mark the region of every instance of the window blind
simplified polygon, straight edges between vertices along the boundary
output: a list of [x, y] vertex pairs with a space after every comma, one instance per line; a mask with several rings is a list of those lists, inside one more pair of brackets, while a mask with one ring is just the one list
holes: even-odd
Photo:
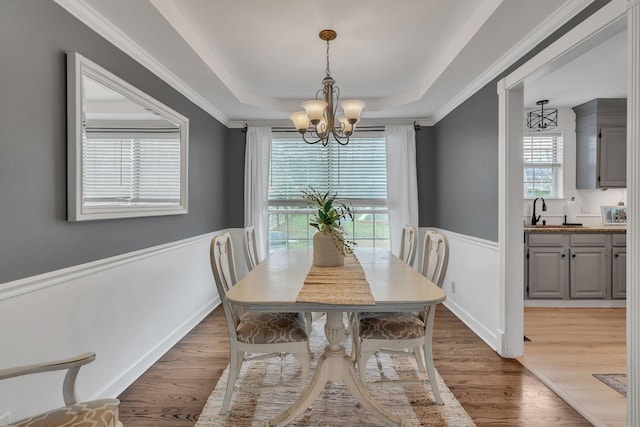
[[308, 144], [300, 139], [282, 138], [274, 137], [272, 141], [269, 192], [269, 205], [289, 204], [293, 201], [301, 201], [301, 191], [311, 186], [319, 191], [337, 193], [339, 199], [351, 201], [354, 205], [369, 206], [386, 205], [387, 194], [386, 175], [386, 149], [384, 137], [352, 137], [348, 145], [342, 146], [336, 143], [331, 143], [326, 147]]
[[177, 206], [180, 202], [180, 140], [175, 135], [136, 135], [122, 136], [105, 133], [88, 133], [83, 141], [84, 164], [91, 166], [83, 168], [84, 205], [108, 205], [158, 203]]
[[524, 135], [523, 159], [526, 166], [531, 165], [562, 166], [562, 152], [560, 148], [561, 135], [557, 134], [545, 134], [543, 135], [538, 134], [534, 135]]

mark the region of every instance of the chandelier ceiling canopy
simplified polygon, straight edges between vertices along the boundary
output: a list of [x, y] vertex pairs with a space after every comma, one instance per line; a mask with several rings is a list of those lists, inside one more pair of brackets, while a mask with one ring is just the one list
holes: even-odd
[[[362, 111], [366, 105], [363, 101], [351, 99], [340, 102], [339, 88], [335, 84], [335, 80], [331, 77], [329, 59], [329, 42], [337, 38], [337, 33], [329, 28], [319, 32], [319, 39], [326, 41], [326, 64], [325, 77], [322, 81], [322, 87], [316, 94], [316, 99], [304, 102], [301, 106], [306, 110], [293, 113], [289, 116], [295, 127], [302, 135], [304, 141], [310, 144], [315, 144], [319, 142], [325, 147], [332, 138], [341, 145], [346, 145], [354, 131], [359, 120]], [[338, 102], [343, 111], [343, 115], [336, 117]], [[310, 139], [306, 138], [307, 130], [310, 135]], [[312, 127], [309, 129], [310, 123]]]

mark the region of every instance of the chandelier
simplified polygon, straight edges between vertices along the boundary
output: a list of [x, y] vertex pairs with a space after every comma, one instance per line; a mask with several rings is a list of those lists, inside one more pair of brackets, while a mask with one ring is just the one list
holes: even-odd
[[[319, 34], [320, 39], [326, 41], [326, 75], [322, 82], [322, 89], [318, 90], [315, 100], [304, 102], [301, 106], [306, 110], [292, 113], [289, 117], [305, 142], [309, 144], [314, 144], [321, 142], [323, 146], [327, 146], [331, 137], [341, 145], [346, 145], [360, 119], [360, 115], [366, 104], [359, 100], [345, 100], [340, 103], [344, 114], [336, 118], [337, 108], [339, 100], [339, 88], [335, 85], [335, 81], [331, 76], [329, 62], [329, 42], [337, 38], [337, 33], [330, 29], [324, 29]], [[311, 140], [307, 139], [305, 135], [308, 129], [311, 136]], [[309, 130], [309, 123], [313, 127]], [[321, 93], [323, 98], [318, 99]], [[339, 124], [340, 128], [335, 127]]]
[[554, 108], [545, 110], [544, 106], [550, 101], [546, 100], [540, 100], [535, 103], [540, 106], [540, 110], [533, 110], [527, 114], [527, 129], [534, 131], [544, 131], [554, 129], [557, 125], [557, 109]]

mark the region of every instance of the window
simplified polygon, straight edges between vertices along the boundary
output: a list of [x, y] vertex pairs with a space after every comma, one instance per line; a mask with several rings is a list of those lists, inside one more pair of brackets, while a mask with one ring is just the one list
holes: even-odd
[[524, 198], [529, 199], [538, 197], [553, 198], [562, 198], [562, 134], [524, 134], [523, 158], [524, 168]]
[[351, 204], [356, 210], [356, 217], [354, 221], [343, 225], [348, 234], [348, 238], [355, 241], [360, 246], [389, 248], [386, 166], [386, 149], [384, 137], [379, 136], [371, 137], [359, 136], [351, 138], [348, 145], [342, 146], [331, 142], [327, 147], [307, 144], [299, 138], [279, 137], [275, 133], [272, 140], [268, 207], [269, 227], [269, 250], [284, 246], [293, 247], [306, 247], [311, 245], [312, 238], [316, 230], [308, 225], [310, 217], [316, 212], [309, 208], [301, 196], [301, 191], [311, 186], [319, 191], [337, 193], [340, 200]]

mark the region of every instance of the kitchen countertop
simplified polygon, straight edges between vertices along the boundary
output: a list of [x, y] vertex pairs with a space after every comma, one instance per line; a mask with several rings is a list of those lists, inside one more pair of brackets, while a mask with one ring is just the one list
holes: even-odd
[[535, 233], [626, 233], [626, 226], [587, 226], [555, 225], [539, 225], [533, 227], [529, 225], [524, 227], [524, 232]]

